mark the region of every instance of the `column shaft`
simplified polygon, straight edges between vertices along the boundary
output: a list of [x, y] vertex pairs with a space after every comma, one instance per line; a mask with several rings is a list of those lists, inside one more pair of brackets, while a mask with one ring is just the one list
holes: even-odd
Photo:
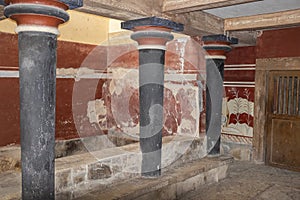
[[134, 31], [130, 38], [138, 42], [139, 56], [139, 74], [140, 124], [140, 144], [142, 155], [141, 175], [145, 177], [156, 177], [161, 175], [162, 140], [163, 118], [164, 79], [165, 50], [167, 42], [173, 40], [174, 36], [170, 33], [172, 30], [181, 31], [183, 30], [183, 25], [173, 22], [169, 20], [156, 17], [148, 17], [150, 18], [145, 18], [123, 22], [121, 25], [123, 29], [132, 30]]
[[157, 49], [140, 49], [139, 52], [139, 60], [140, 64], [139, 71], [139, 90], [140, 112], [140, 145], [142, 153], [142, 176], [161, 176], [161, 157], [162, 139], [163, 117], [164, 79], [164, 67], [165, 51]]
[[33, 0], [5, 0], [4, 15], [17, 22], [16, 32], [19, 34], [18, 39], [19, 50], [20, 92], [20, 112], [21, 146], [22, 174], [22, 200], [51, 200], [55, 198], [55, 119], [56, 75], [56, 57], [58, 26], [63, 23], [69, 20], [69, 15], [66, 11], [69, 7], [76, 8], [82, 6], [82, 0], [70, 1], [72, 0], [51, 1], [41, 0], [37, 1]]
[[207, 147], [209, 155], [216, 155], [220, 154], [220, 150], [221, 128], [222, 107], [223, 89], [223, 82], [217, 81], [215, 76], [219, 77], [220, 76], [215, 74], [219, 72], [223, 81], [224, 71], [224, 59], [206, 59], [206, 73], [207, 75], [206, 80], [207, 84], [206, 91], [206, 129], [207, 133], [214, 133], [207, 135]]
[[[55, 157], [54, 153], [55, 137], [55, 106], [56, 68], [56, 35], [48, 33], [34, 32], [21, 32], [19, 35], [19, 53], [20, 75], [20, 111], [21, 133], [21, 145], [22, 151], [21, 155], [22, 163], [22, 199], [39, 199], [43, 200], [54, 199], [54, 161]], [[30, 48], [27, 47], [30, 43]]]
[[207, 51], [208, 55], [206, 58], [206, 70], [207, 74], [206, 85], [206, 123], [207, 143], [207, 147], [208, 155], [215, 156], [220, 154], [221, 135], [222, 117], [222, 106], [223, 94], [224, 62], [226, 58], [225, 54], [231, 50], [230, 44], [238, 44], [238, 39], [228, 37], [224, 35], [212, 35], [208, 36], [205, 36], [201, 39], [204, 43], [203, 48]]

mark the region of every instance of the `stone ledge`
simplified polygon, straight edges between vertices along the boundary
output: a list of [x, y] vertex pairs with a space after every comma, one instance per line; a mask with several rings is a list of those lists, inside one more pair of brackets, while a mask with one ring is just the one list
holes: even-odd
[[217, 182], [226, 177], [228, 166], [233, 160], [231, 157], [218, 157], [216, 158], [207, 158], [183, 164], [181, 166], [164, 170], [162, 177], [155, 179], [136, 178], [120, 183], [108, 188], [96, 188], [87, 194], [77, 198], [78, 200], [82, 199], [97, 200], [104, 199], [108, 200], [113, 199], [127, 200], [132, 199], [175, 199], [180, 197], [190, 191], [197, 190], [202, 185]]
[[[100, 187], [105, 188], [114, 183], [127, 179], [140, 176], [141, 158], [139, 143], [135, 143], [120, 147], [110, 148], [88, 153], [77, 155], [56, 159], [56, 192], [58, 196], [62, 196], [65, 198], [70, 198], [69, 195], [75, 198], [94, 187]], [[171, 165], [174, 167], [179, 166], [183, 163], [203, 158], [205, 156], [206, 148], [205, 138], [198, 138], [178, 136], [163, 137], [162, 164], [163, 168], [166, 168]]]
[[7, 147], [2, 147], [0, 150], [0, 173], [7, 171], [12, 170], [20, 171], [21, 165], [21, 156], [20, 147], [13, 146], [9, 146]]
[[[94, 188], [106, 188], [120, 181], [140, 176], [141, 156], [139, 146], [139, 142], [125, 146], [103, 149], [103, 150], [60, 158], [56, 159], [55, 168], [55, 172], [56, 182], [55, 180], [57, 198], [65, 199], [76, 198]], [[206, 148], [206, 143], [205, 138], [198, 138], [178, 136], [163, 137], [163, 146], [162, 161], [163, 167], [171, 166], [176, 168], [184, 163], [186, 163], [203, 158], [205, 156]], [[21, 176], [20, 172], [16, 172], [10, 171], [5, 174], [15, 174], [15, 182], [10, 185], [4, 183], [0, 183], [5, 185], [0, 188], [0, 193], [6, 195], [10, 196], [10, 188], [16, 188], [20, 189]], [[192, 168], [195, 174], [200, 171]], [[200, 169], [201, 172], [206, 169]]]
[[[90, 151], [99, 151], [105, 149], [117, 147], [138, 142], [138, 141], [128, 136], [124, 136], [124, 134], [120, 133], [109, 132], [109, 134], [107, 135], [94, 136], [90, 137], [72, 139], [68, 140], [56, 140], [55, 151], [56, 158], [60, 158], [64, 157], [77, 155], [87, 153]], [[7, 171], [12, 170], [20, 171], [21, 163], [21, 152], [19, 144], [12, 146], [0, 147], [0, 173]]]

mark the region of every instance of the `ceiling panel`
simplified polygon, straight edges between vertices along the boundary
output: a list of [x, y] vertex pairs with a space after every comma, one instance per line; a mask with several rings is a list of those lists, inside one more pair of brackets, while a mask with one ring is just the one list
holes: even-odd
[[262, 1], [254, 2], [252, 3], [242, 4], [231, 6], [206, 10], [204, 11], [222, 18], [232, 18], [237, 17], [254, 15], [270, 13], [298, 9], [300, 9], [300, 0], [264, 0]]

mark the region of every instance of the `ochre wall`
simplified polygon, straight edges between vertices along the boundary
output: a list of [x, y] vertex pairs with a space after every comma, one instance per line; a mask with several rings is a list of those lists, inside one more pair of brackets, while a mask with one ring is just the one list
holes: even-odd
[[[76, 42], [88, 44], [93, 44], [97, 45], [107, 41], [109, 35], [109, 31], [113, 31], [114, 27], [110, 28], [110, 21], [114, 21], [116, 24], [120, 22], [118, 21], [112, 20], [108, 18], [103, 17], [89, 14], [76, 11], [70, 9], [68, 12], [70, 16], [70, 20], [66, 23], [59, 26], [60, 35], [58, 40], [65, 41]], [[13, 34], [16, 27], [16, 23], [13, 20], [7, 19], [0, 21], [0, 31]]]

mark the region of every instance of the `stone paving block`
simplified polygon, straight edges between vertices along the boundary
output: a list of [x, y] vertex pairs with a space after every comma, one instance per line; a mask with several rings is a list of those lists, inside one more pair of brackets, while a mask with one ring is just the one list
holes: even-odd
[[111, 177], [112, 175], [112, 171], [111, 167], [100, 162], [98, 162], [96, 163], [90, 164], [88, 167], [88, 179], [91, 180], [107, 179]]
[[291, 200], [299, 200], [300, 194], [300, 189], [298, 189], [290, 187], [285, 187], [278, 185], [274, 185], [263, 192], [256, 197], [257, 200], [268, 200], [272, 199]]
[[87, 166], [79, 166], [78, 168], [74, 168], [73, 171], [72, 175], [73, 177], [73, 184], [76, 185], [83, 183], [86, 181], [87, 181], [87, 175], [88, 171]]
[[218, 169], [218, 180], [219, 180], [223, 179], [227, 177], [228, 167], [228, 165], [222, 165], [224, 166], [220, 166]]
[[11, 170], [21, 171], [21, 156], [20, 147], [14, 146], [10, 146], [8, 147], [1, 147], [0, 150], [0, 173]]
[[212, 169], [204, 173], [205, 175], [204, 174], [204, 179], [205, 183], [209, 183], [207, 184], [211, 183], [218, 182], [218, 168], [213, 168], [215, 169]]
[[56, 192], [63, 190], [72, 186], [72, 178], [71, 169], [67, 169], [65, 170], [61, 170], [56, 172], [55, 177], [55, 184]]
[[182, 196], [188, 192], [197, 190], [198, 189], [202, 186], [201, 185], [205, 184], [204, 178], [204, 174], [203, 173], [196, 176], [190, 178], [182, 182], [177, 183], [176, 186], [176, 196], [178, 197]]
[[176, 191], [177, 189], [175, 184], [167, 186], [154, 191], [146, 194], [139, 197], [135, 198], [137, 200], [141, 200], [158, 199], [171, 200], [176, 199]]

